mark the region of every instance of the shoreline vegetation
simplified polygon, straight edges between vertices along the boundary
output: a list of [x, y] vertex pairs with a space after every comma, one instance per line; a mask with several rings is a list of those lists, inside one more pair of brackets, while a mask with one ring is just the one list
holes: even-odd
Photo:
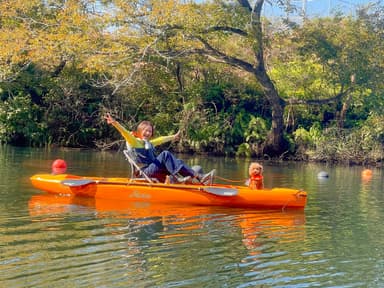
[[291, 12], [300, 15], [300, 7], [284, 6], [285, 1], [272, 1], [267, 5], [283, 5], [288, 17], [279, 19], [268, 19], [262, 14], [264, 1], [169, 1], [30, 1], [28, 5], [23, 2], [5, 0], [0, 3], [0, 143], [29, 147], [63, 147], [84, 149], [119, 150], [123, 144], [118, 133], [106, 125], [103, 117], [107, 112], [125, 126], [133, 130], [140, 121], [149, 120], [155, 124], [155, 135], [171, 135], [181, 130], [181, 142], [168, 144], [167, 148], [177, 153], [248, 158], [269, 161], [299, 161], [381, 166], [384, 156], [384, 32], [384, 6], [380, 3], [371, 3], [365, 7], [357, 7], [355, 13], [346, 15], [338, 11], [326, 17], [302, 18], [289, 17]]
[[[285, 153], [279, 157], [271, 157], [268, 155], [250, 157], [250, 156], [232, 154], [216, 153], [183, 151], [173, 145], [166, 147], [171, 151], [180, 155], [199, 157], [209, 156], [216, 157], [224, 157], [242, 159], [253, 161], [257, 160], [266, 163], [298, 162], [309, 163], [323, 163], [329, 165], [333, 165], [356, 166], [381, 168], [383, 164], [383, 157], [384, 153], [383, 150], [378, 150], [374, 153], [367, 153], [370, 155], [363, 155], [362, 153], [358, 153], [358, 155], [354, 155], [349, 151], [339, 151], [338, 156], [324, 154], [316, 156], [315, 151], [300, 151], [300, 154]], [[46, 149], [48, 150], [55, 149], [67, 151], [91, 151], [98, 152], [121, 153], [123, 158], [122, 150], [124, 149], [125, 145], [123, 140], [118, 140], [102, 147], [70, 147], [54, 145], [39, 147], [41, 149]], [[8, 146], [18, 147], [8, 144], [0, 144], [0, 147]]]

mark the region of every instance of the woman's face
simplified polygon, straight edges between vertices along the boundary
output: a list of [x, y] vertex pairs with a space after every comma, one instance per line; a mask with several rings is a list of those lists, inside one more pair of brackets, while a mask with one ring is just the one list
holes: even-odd
[[153, 129], [151, 125], [146, 125], [141, 128], [143, 129], [140, 129], [139, 134], [140, 138], [142, 138], [144, 140], [148, 140], [152, 137], [153, 131]]

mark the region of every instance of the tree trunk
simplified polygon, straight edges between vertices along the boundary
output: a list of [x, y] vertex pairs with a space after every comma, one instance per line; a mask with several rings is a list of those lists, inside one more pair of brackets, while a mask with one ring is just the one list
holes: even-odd
[[259, 82], [263, 88], [265, 95], [269, 102], [271, 106], [272, 121], [270, 130], [266, 140], [264, 144], [264, 149], [263, 153], [271, 157], [280, 156], [289, 149], [288, 142], [284, 137], [284, 117], [285, 101], [279, 96], [277, 91], [275, 87], [264, 69], [258, 69], [255, 75]]
[[[280, 156], [289, 149], [288, 142], [284, 137], [284, 105], [277, 103], [271, 103], [272, 117], [272, 122], [271, 129], [269, 132], [265, 145], [264, 154], [271, 156]], [[277, 102], [276, 100], [272, 100], [273, 102]]]
[[[266, 154], [272, 157], [279, 156], [287, 150], [288, 144], [284, 137], [284, 114], [285, 102], [279, 95], [265, 68], [264, 56], [263, 33], [263, 29], [261, 19], [261, 13], [264, 0], [257, 0], [255, 3], [254, 9], [250, 11], [253, 16], [251, 22], [252, 26], [251, 31], [255, 40], [253, 48], [255, 57], [255, 68], [254, 72], [255, 76], [263, 88], [266, 97], [271, 105], [272, 121], [271, 129], [265, 142], [263, 154]], [[251, 4], [247, 1], [238, 1], [241, 5], [249, 10]]]

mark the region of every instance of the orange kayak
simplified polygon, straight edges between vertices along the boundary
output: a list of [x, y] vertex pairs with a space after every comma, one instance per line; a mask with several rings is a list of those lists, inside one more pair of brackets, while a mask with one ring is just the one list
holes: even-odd
[[245, 208], [257, 208], [280, 209], [290, 208], [297, 209], [304, 209], [307, 201], [307, 193], [301, 190], [286, 188], [278, 188], [258, 190], [253, 190], [244, 186], [225, 185], [221, 184], [203, 185], [196, 185], [153, 183], [125, 178], [84, 177], [75, 175], [65, 174], [35, 174], [30, 179], [33, 186], [40, 190], [55, 194], [72, 196], [91, 197], [97, 199], [105, 199], [135, 202], [159, 203], [177, 205], [188, 205], [219, 206]]

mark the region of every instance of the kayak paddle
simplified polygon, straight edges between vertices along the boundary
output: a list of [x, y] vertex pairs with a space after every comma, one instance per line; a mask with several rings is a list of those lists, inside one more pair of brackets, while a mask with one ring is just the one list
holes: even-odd
[[87, 179], [67, 179], [61, 181], [61, 184], [71, 187], [80, 187], [88, 185], [97, 184], [123, 185], [133, 185], [142, 186], [159, 187], [173, 189], [187, 189], [198, 190], [202, 191], [219, 196], [234, 196], [238, 194], [238, 190], [235, 188], [218, 187], [208, 186], [203, 186], [181, 185], [171, 185], [151, 183], [129, 182], [110, 181]]

